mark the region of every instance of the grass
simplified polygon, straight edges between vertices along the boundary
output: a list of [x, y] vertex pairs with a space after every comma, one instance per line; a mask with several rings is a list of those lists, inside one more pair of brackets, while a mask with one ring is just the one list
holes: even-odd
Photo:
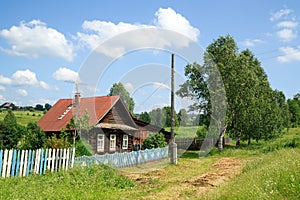
[[[14, 114], [16, 118], [18, 124], [25, 126], [30, 122], [36, 122], [44, 115], [43, 112], [44, 111], [13, 111]], [[0, 114], [0, 120], [3, 120], [5, 116], [7, 113], [7, 111], [1, 111]]]
[[[207, 157], [199, 158], [199, 151], [185, 151], [178, 160], [178, 165], [169, 165], [167, 160], [162, 161], [120, 170], [116, 170], [105, 166], [98, 166], [83, 168], [76, 168], [66, 172], [48, 174], [41, 176], [33, 176], [21, 178], [0, 179], [0, 199], [248, 199], [300, 199], [300, 147], [299, 143], [300, 133], [300, 129], [291, 129], [288, 133], [275, 140], [266, 142], [262, 141], [258, 142], [254, 142], [249, 146], [243, 143], [241, 149], [236, 149], [232, 146], [226, 147], [221, 153], [214, 149]], [[206, 174], [215, 175], [226, 166], [215, 165], [227, 159], [240, 163], [239, 173], [229, 177], [223, 182], [216, 186], [209, 186], [205, 191], [201, 185], [191, 184]], [[226, 175], [233, 168], [227, 168], [230, 170], [223, 174], [226, 178]], [[216, 166], [221, 167], [216, 170]]]
[[282, 149], [251, 158], [244, 167], [241, 174], [222, 186], [203, 195], [202, 198], [209, 199], [300, 199], [300, 149]]
[[[196, 134], [198, 126], [189, 126], [183, 127], [185, 126], [181, 126], [179, 127], [175, 127], [175, 130], [174, 130], [176, 138], [183, 138], [194, 137], [198, 136]], [[168, 127], [164, 128], [168, 131], [170, 131], [170, 127]]]
[[38, 175], [21, 178], [16, 178], [0, 179], [1, 188], [0, 193], [0, 199], [117, 199], [121, 196], [123, 191], [129, 188], [134, 187], [135, 183], [130, 179], [121, 175], [115, 170], [105, 166], [99, 165], [97, 166], [71, 169], [69, 172], [51, 173], [41, 176]]

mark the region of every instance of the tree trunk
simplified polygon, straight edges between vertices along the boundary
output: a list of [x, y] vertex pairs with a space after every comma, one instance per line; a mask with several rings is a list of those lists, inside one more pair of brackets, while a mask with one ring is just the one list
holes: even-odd
[[236, 148], [240, 148], [240, 144], [241, 134], [240, 130], [239, 132], [238, 130], [236, 144]]
[[248, 141], [248, 145], [252, 144], [251, 143], [251, 138], [249, 136]]
[[227, 126], [223, 127], [225, 128], [219, 128], [219, 132], [218, 145], [218, 150], [221, 151], [223, 150], [224, 139], [224, 135], [226, 131]]

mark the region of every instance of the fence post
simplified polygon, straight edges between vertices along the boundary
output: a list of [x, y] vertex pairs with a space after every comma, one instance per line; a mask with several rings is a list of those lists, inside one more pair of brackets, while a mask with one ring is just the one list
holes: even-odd
[[26, 176], [28, 176], [30, 174], [31, 170], [31, 165], [32, 161], [31, 160], [32, 158], [31, 153], [32, 155], [32, 150], [29, 150], [28, 153], [28, 158], [27, 167], [27, 171]]
[[68, 170], [69, 162], [69, 154], [70, 150], [68, 147], [67, 151], [66, 160], [66, 172]]
[[23, 175], [24, 176], [26, 176], [27, 167], [28, 155], [28, 150], [25, 150], [24, 164]]
[[56, 149], [52, 149], [53, 153], [52, 151], [52, 159], [51, 172], [55, 171], [54, 170], [55, 163]]
[[8, 150], [4, 150], [4, 157], [3, 164], [2, 177], [5, 178], [6, 172], [7, 162], [7, 158]]
[[44, 149], [41, 149], [40, 159], [39, 174], [42, 174], [43, 173], [44, 159], [45, 161], [44, 153]]
[[47, 169], [50, 170], [51, 170], [51, 157], [52, 159], [51, 155], [52, 156], [51, 152], [52, 154], [52, 149], [49, 149], [48, 159], [47, 164]]
[[44, 162], [43, 173], [45, 173], [46, 172], [47, 164], [48, 153], [48, 149], [46, 149], [44, 158]]
[[[14, 177], [15, 176], [16, 162], [16, 152], [18, 151], [14, 150], [13, 152], [12, 167], [11, 173], [12, 171], [11, 176]], [[1, 154], [0, 156], [0, 160], [2, 160]], [[1, 165], [0, 167], [1, 169]]]
[[10, 177], [11, 173], [11, 169], [12, 161], [13, 150], [11, 150], [13, 149], [9, 150], [8, 161], [7, 162], [7, 166], [6, 177]]
[[75, 146], [72, 151], [71, 165], [71, 167], [72, 169], [74, 165], [75, 153]]

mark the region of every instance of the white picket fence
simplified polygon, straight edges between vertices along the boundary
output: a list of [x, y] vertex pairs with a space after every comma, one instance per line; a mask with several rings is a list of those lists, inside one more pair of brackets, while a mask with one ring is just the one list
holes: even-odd
[[27, 176], [31, 174], [44, 174], [48, 170], [52, 172], [56, 172], [62, 170], [68, 170], [69, 167], [73, 168], [74, 164], [75, 152], [75, 148], [71, 149], [48, 149], [26, 150], [16, 150], [12, 149], [10, 150], [0, 150], [0, 176], [3, 178], [10, 177], [23, 176]]

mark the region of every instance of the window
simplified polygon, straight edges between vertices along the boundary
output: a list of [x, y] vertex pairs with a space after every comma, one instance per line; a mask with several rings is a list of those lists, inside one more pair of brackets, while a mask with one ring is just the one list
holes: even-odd
[[103, 152], [104, 150], [104, 134], [102, 133], [100, 134], [98, 134], [97, 139], [97, 151], [99, 152]]
[[123, 149], [127, 149], [128, 147], [128, 135], [123, 135], [123, 143], [122, 147]]
[[116, 134], [111, 134], [110, 137], [110, 151], [115, 151], [116, 149]]

